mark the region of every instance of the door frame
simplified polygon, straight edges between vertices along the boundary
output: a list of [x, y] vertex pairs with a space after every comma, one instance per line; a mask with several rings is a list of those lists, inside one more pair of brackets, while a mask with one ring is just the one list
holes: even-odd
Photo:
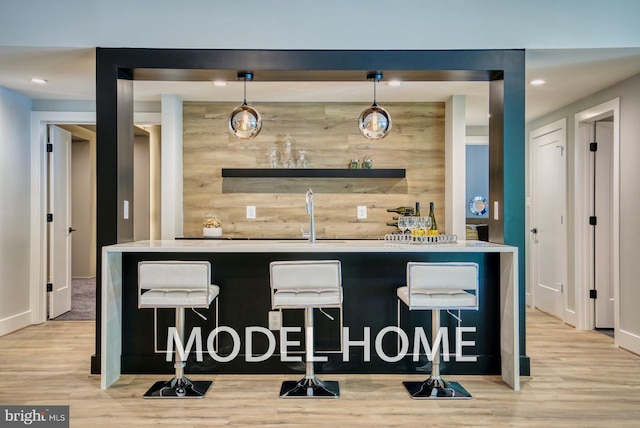
[[[566, 189], [568, 173], [567, 172], [568, 166], [566, 162], [568, 158], [567, 129], [567, 119], [563, 118], [531, 131], [529, 135], [529, 195], [527, 204], [530, 209], [528, 226], [527, 231], [534, 225], [534, 208], [537, 201], [535, 201], [535, 182], [534, 178], [537, 158], [536, 154], [535, 139], [559, 130], [563, 133], [564, 137], [565, 153], [565, 195], [563, 203], [564, 207], [563, 212], [567, 213], [568, 201], [568, 195]], [[562, 310], [561, 314], [563, 322], [572, 323], [575, 316], [568, 308], [567, 293], [566, 293], [568, 282], [568, 262], [567, 251], [568, 233], [567, 220], [565, 217], [564, 224], [561, 249], [563, 268], [562, 279], [563, 283], [562, 300]], [[528, 242], [527, 251], [530, 255], [527, 279], [526, 293], [526, 301], [528, 305], [533, 306], [535, 301], [534, 295], [535, 273], [538, 261], [534, 249], [534, 241], [530, 231], [527, 235]]]
[[589, 225], [588, 218], [592, 214], [591, 199], [590, 156], [589, 145], [590, 141], [585, 141], [579, 129], [586, 124], [590, 124], [599, 119], [613, 115], [612, 180], [612, 256], [613, 262], [611, 267], [614, 291], [614, 321], [615, 345], [619, 347], [619, 324], [620, 258], [619, 251], [620, 231], [620, 99], [619, 97], [574, 114], [574, 156], [574, 242], [575, 268], [574, 275], [576, 287], [576, 306], [578, 317], [576, 328], [584, 330], [592, 330], [595, 325], [595, 310], [589, 295], [589, 289], [593, 287], [591, 242], [592, 226]]
[[[31, 115], [30, 174], [30, 233], [30, 277], [29, 281], [31, 318], [31, 324], [39, 324], [47, 321], [47, 293], [46, 289], [47, 277], [47, 250], [48, 246], [46, 217], [47, 211], [47, 168], [46, 143], [47, 135], [46, 128], [48, 124], [88, 124], [96, 124], [96, 112], [79, 112], [33, 111]], [[161, 123], [161, 113], [134, 113], [134, 123]]]
[[46, 267], [48, 242], [47, 237], [47, 224], [46, 220], [47, 208], [47, 175], [46, 166], [47, 162], [46, 149], [47, 133], [46, 129], [48, 124], [96, 124], [96, 112], [47, 112], [33, 111], [31, 115], [31, 188], [30, 195], [31, 199], [30, 222], [31, 227], [30, 248], [30, 292], [31, 324], [37, 324], [47, 322], [47, 293], [46, 289], [47, 277]]

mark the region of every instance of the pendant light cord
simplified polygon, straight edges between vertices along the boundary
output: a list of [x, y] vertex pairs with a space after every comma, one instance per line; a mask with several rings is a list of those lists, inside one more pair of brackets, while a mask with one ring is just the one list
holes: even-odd
[[243, 80], [244, 90], [243, 95], [244, 93], [243, 100], [243, 104], [246, 105], [247, 105], [246, 98], [246, 79], [247, 81], [246, 75]]
[[373, 79], [374, 85], [374, 90], [373, 105], [377, 105], [376, 96], [376, 92], [377, 80], [379, 80], [375, 78]]

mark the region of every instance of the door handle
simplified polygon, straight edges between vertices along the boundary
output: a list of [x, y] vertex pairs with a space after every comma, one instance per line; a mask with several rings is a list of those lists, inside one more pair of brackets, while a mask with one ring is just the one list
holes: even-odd
[[71, 227], [69, 227], [68, 232], [70, 234], [75, 231], [77, 230]]
[[537, 234], [537, 228], [533, 227], [535, 228], [530, 229], [530, 233], [531, 232], [535, 234]]

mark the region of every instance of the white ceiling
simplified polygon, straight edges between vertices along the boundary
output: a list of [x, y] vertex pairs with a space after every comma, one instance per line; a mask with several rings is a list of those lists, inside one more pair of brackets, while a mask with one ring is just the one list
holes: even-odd
[[[547, 85], [536, 87], [526, 85], [526, 121], [528, 122], [636, 74], [640, 73], [640, 48], [623, 48], [617, 49], [526, 50], [526, 79], [542, 78], [547, 81]], [[37, 100], [95, 100], [95, 49], [14, 47], [0, 47], [0, 85]], [[475, 82], [406, 82], [398, 87], [392, 87], [383, 82], [378, 84], [377, 101], [381, 104], [399, 101], [443, 101], [453, 94], [467, 96], [467, 126], [482, 126], [488, 124], [488, 84]], [[370, 103], [372, 99], [372, 84], [363, 78], [363, 82], [259, 82], [257, 78], [247, 86], [247, 101], [252, 102], [275, 101], [346, 101]], [[134, 96], [137, 101], [160, 101], [160, 94], [178, 94], [185, 100], [242, 102], [242, 82], [230, 82], [226, 87], [219, 87], [207, 82], [157, 82], [135, 81]], [[46, 85], [38, 85], [29, 81], [33, 76], [48, 80]]]

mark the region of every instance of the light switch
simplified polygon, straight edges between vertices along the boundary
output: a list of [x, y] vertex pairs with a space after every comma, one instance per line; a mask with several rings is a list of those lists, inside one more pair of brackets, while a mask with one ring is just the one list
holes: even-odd
[[357, 209], [357, 218], [360, 219], [366, 219], [367, 217], [367, 207], [365, 206], [358, 206]]
[[499, 220], [499, 201], [494, 201], [493, 206], [493, 219], [495, 220]]
[[129, 202], [128, 200], [124, 200], [123, 209], [123, 218], [126, 219], [124, 220], [129, 219]]
[[256, 206], [246, 206], [246, 218], [249, 219], [255, 219], [256, 217]]

